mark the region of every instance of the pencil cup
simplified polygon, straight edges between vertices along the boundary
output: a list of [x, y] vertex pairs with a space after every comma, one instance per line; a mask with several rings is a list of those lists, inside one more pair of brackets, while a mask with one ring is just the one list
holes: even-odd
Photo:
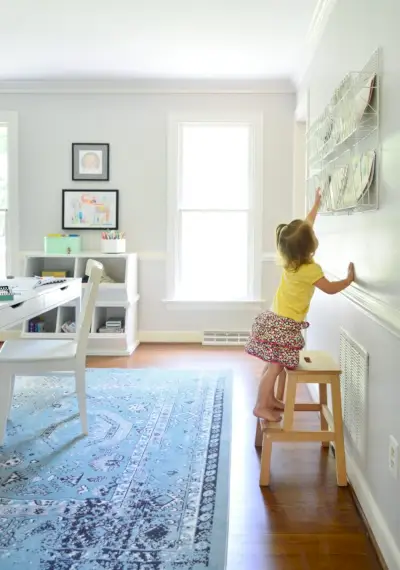
[[111, 254], [126, 253], [126, 239], [101, 239], [101, 253]]

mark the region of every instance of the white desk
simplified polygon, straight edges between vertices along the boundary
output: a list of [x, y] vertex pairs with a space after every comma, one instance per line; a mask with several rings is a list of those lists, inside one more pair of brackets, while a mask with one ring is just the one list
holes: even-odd
[[76, 301], [77, 315], [80, 313], [80, 306], [82, 290], [81, 279], [68, 279], [64, 282], [55, 284], [41, 286], [36, 288], [34, 286], [38, 280], [34, 278], [17, 278], [9, 280], [1, 280], [0, 285], [7, 285], [14, 289], [14, 300], [10, 301], [0, 302], [0, 330], [12, 328], [26, 320], [31, 319], [47, 311], [69, 302]]

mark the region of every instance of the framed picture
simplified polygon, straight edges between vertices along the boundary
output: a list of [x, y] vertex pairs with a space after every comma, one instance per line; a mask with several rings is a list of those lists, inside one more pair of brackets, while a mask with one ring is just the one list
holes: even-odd
[[64, 189], [62, 192], [62, 228], [66, 230], [97, 230], [118, 229], [119, 217], [119, 190], [86, 190]]
[[94, 143], [72, 143], [72, 179], [78, 181], [109, 181], [109, 143], [102, 144]]

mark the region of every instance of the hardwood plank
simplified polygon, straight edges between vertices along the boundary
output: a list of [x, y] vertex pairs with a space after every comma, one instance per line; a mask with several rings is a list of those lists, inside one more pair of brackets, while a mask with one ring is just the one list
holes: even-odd
[[[262, 363], [248, 356], [240, 349], [224, 349], [191, 345], [141, 345], [131, 357], [89, 357], [87, 363], [89, 367], [143, 368], [158, 367], [211, 370], [230, 369], [234, 375], [234, 385], [230, 512], [228, 558], [227, 570], [380, 570], [381, 568], [363, 522], [353, 502], [350, 490], [336, 486], [335, 459], [329, 451], [314, 443], [273, 443], [270, 487], [264, 490], [259, 488], [260, 456], [254, 445], [256, 421], [252, 413]], [[303, 412], [295, 414], [294, 426], [300, 429], [320, 429], [320, 419], [317, 413]], [[308, 404], [310, 400], [306, 385], [299, 385], [297, 399]]]

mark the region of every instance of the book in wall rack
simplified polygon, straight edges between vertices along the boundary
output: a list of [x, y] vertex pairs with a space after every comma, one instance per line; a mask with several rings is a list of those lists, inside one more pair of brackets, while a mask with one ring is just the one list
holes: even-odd
[[[42, 252], [22, 252], [23, 276], [41, 276], [43, 272], [55, 272], [71, 277], [84, 278], [87, 259], [95, 259], [103, 264], [106, 275], [109, 279], [100, 284], [89, 337], [88, 355], [122, 356], [131, 354], [138, 345], [137, 320], [139, 298], [137, 280], [137, 254], [133, 253], [115, 254], [107, 254], [89, 251], [76, 254], [46, 254]], [[51, 339], [74, 338], [74, 332], [68, 332], [72, 323], [76, 322], [75, 308], [74, 304], [66, 304], [45, 313], [39, 319], [40, 327], [35, 329], [41, 331], [36, 333], [31, 321], [25, 321], [20, 330], [20, 337], [25, 338], [44, 338]], [[119, 322], [123, 323], [122, 330], [115, 326]], [[105, 326], [107, 322], [114, 323], [109, 329]]]
[[307, 145], [307, 198], [309, 207], [313, 203], [316, 189], [321, 187], [322, 195], [321, 214], [351, 213], [378, 209], [380, 132], [379, 108], [380, 90], [380, 50], [376, 50], [361, 70], [347, 73], [333, 93], [330, 101], [321, 114], [312, 123], [308, 116]]

